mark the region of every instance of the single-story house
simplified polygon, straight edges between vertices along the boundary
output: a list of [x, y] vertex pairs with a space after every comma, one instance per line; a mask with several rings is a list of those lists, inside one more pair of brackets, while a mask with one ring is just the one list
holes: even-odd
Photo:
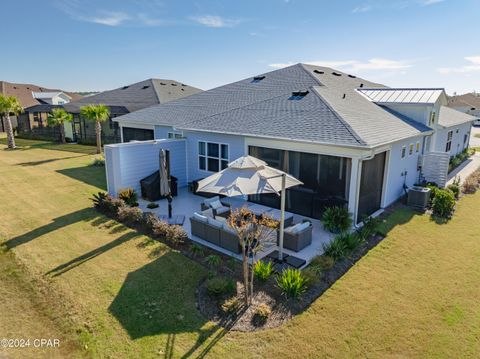
[[475, 126], [480, 126], [480, 93], [467, 93], [462, 95], [456, 95], [449, 97], [448, 102], [448, 106], [454, 109], [471, 115], [476, 117]]
[[[79, 94], [62, 91], [63, 90], [45, 88], [34, 84], [28, 84], [12, 83], [4, 81], [0, 81], [0, 94], [7, 96], [14, 96], [19, 101], [25, 112], [19, 116], [11, 116], [13, 128], [21, 132], [29, 132], [33, 128], [39, 127], [43, 126], [50, 111], [52, 106], [56, 106], [72, 100], [77, 100], [83, 97]], [[0, 132], [5, 132], [5, 127], [0, 119]]]
[[[126, 114], [113, 119], [119, 126], [123, 141], [152, 139], [154, 140], [113, 145], [105, 147], [108, 191], [115, 196], [120, 188], [131, 187], [139, 190], [139, 180], [158, 169], [158, 152], [161, 147], [170, 152], [172, 166], [171, 170], [181, 186], [205, 177], [226, 167], [229, 162], [243, 155], [249, 154], [264, 160], [271, 166], [284, 170], [302, 181], [303, 185], [288, 190], [286, 207], [289, 212], [313, 218], [320, 218], [325, 208], [334, 205], [346, 205], [356, 222], [388, 206], [406, 193], [406, 189], [422, 181], [433, 181], [442, 186], [446, 183], [449, 157], [468, 146], [473, 117], [447, 107], [447, 96], [442, 88], [390, 88], [334, 69], [304, 64], [297, 64], [288, 67], [245, 79], [186, 97]], [[274, 195], [251, 196], [248, 200], [279, 208], [279, 198]], [[149, 132], [148, 136], [131, 134], [132, 128]]]
[[73, 114], [73, 122], [72, 126], [73, 140], [84, 143], [95, 143], [96, 139], [95, 134], [95, 124], [90, 123], [80, 116], [80, 110], [82, 106], [93, 104], [104, 104], [110, 108], [111, 117], [106, 123], [102, 124], [102, 139], [103, 143], [112, 143], [119, 142], [122, 135], [127, 139], [132, 138], [140, 138], [144, 140], [153, 139], [150, 135], [148, 131], [144, 131], [141, 126], [131, 129], [123, 129], [124, 133], [120, 134], [117, 123], [112, 120], [119, 116], [155, 105], [162, 104], [200, 92], [202, 90], [173, 80], [157, 79], [148, 79], [143, 81], [128, 85], [115, 89], [103, 92], [74, 101], [64, 105], [66, 111]]

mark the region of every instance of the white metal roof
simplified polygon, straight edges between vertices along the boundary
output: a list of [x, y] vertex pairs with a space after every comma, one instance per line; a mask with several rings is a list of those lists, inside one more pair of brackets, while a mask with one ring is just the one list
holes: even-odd
[[426, 104], [435, 103], [439, 97], [445, 90], [441, 88], [360, 88], [356, 90], [372, 102], [381, 104], [398, 103], [403, 103]]

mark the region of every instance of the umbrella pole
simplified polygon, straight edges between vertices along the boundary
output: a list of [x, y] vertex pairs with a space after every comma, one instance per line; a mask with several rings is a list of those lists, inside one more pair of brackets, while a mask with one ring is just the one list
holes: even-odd
[[282, 179], [281, 200], [281, 214], [280, 225], [279, 246], [279, 256], [278, 258], [281, 263], [283, 260], [283, 251], [284, 229], [285, 209], [285, 205], [286, 175], [282, 173]]

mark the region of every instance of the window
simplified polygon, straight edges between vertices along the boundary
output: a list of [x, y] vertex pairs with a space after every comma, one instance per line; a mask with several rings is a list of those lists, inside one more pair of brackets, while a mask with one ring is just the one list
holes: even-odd
[[227, 144], [222, 144], [210, 142], [198, 141], [198, 147], [199, 169], [204, 171], [217, 172], [224, 169], [228, 166], [229, 153], [229, 148]]
[[452, 140], [453, 136], [453, 131], [449, 131], [447, 135], [447, 139], [446, 148], [445, 152], [449, 152], [451, 149]]
[[183, 133], [181, 132], [168, 132], [167, 135], [168, 139], [182, 139], [183, 137]]
[[430, 114], [429, 125], [431, 125], [435, 123], [435, 111], [431, 111]]
[[406, 146], [402, 146], [401, 157], [401, 158], [405, 158], [406, 152]]
[[464, 145], [467, 144], [469, 133], [468, 133], [464, 135], [464, 142], [463, 140]]
[[416, 145], [416, 152], [417, 154], [420, 150], [420, 142], [417, 142]]
[[414, 150], [414, 145], [412, 142], [409, 146], [409, 155], [412, 155]]

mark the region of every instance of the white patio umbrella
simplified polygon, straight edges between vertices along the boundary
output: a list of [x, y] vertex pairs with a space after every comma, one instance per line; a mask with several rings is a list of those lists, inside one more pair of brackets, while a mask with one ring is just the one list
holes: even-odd
[[[160, 191], [160, 195], [163, 196], [169, 196], [171, 192], [170, 189], [169, 176], [167, 166], [167, 158], [166, 153], [164, 149], [160, 149], [159, 154], [159, 169]], [[169, 209], [168, 207], [169, 219], [171, 216], [171, 201], [169, 197], [168, 203]]]
[[303, 183], [290, 175], [280, 170], [268, 166], [266, 162], [251, 156], [243, 156], [230, 163], [227, 168], [204, 179], [198, 182], [198, 187], [197, 191], [221, 194], [230, 197], [242, 195], [265, 194], [274, 193], [281, 196], [281, 214], [279, 244], [279, 260], [283, 260], [283, 246], [284, 228], [285, 206], [285, 189], [292, 187]]

